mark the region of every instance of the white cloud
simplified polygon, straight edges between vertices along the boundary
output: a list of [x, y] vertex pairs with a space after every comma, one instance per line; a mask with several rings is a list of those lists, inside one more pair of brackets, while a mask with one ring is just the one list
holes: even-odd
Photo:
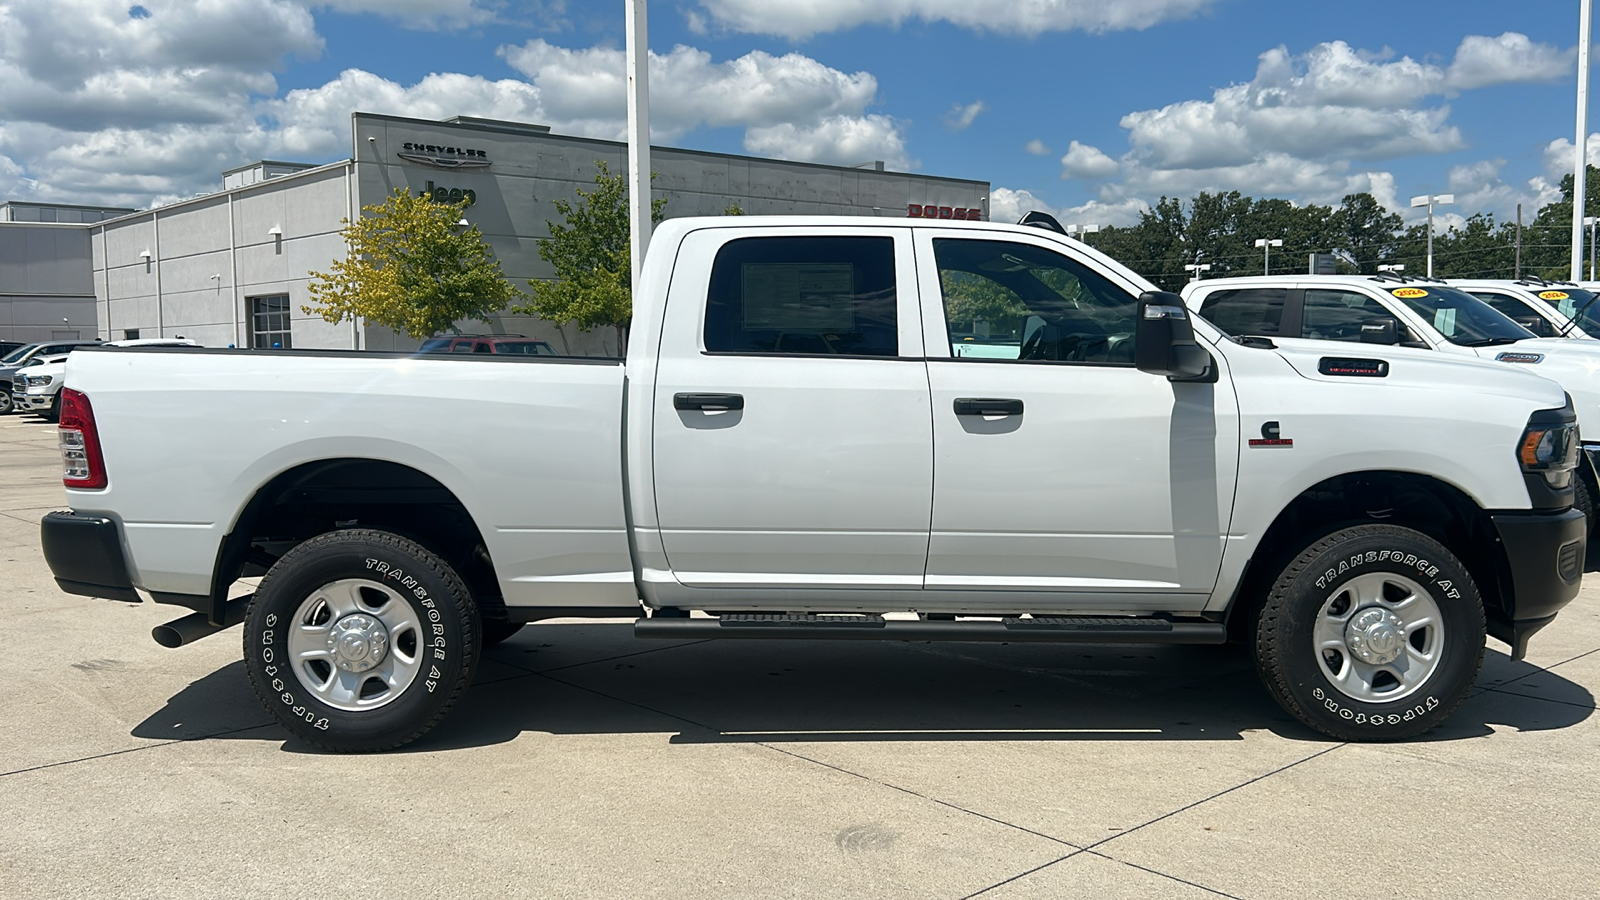
[[1041, 140], [1037, 139], [1033, 139], [1028, 141], [1024, 148], [1030, 154], [1042, 156], [1047, 155], [1051, 152], [1049, 147]]
[[1071, 224], [1125, 227], [1138, 223], [1141, 213], [1150, 208], [1141, 200], [1129, 198], [1114, 202], [1091, 201], [1080, 206], [1059, 208], [1053, 207], [1026, 189], [1015, 189], [996, 187], [990, 191], [990, 220], [998, 222], [1016, 222], [1027, 212], [1036, 210], [1050, 214], [1064, 225]]
[[1446, 82], [1451, 89], [1465, 90], [1500, 84], [1533, 83], [1559, 80], [1571, 74], [1577, 48], [1570, 48], [1564, 51], [1551, 45], [1536, 43], [1521, 33], [1507, 32], [1496, 37], [1470, 36], [1464, 38], [1447, 73]]
[[493, 21], [494, 13], [475, 0], [297, 0], [308, 7], [350, 14], [374, 14], [393, 19], [407, 27], [421, 29], [455, 29]]
[[[1450, 108], [1434, 99], [1485, 86], [1564, 77], [1572, 52], [1533, 42], [1524, 35], [1509, 31], [1496, 37], [1468, 36], [1462, 40], [1448, 66], [1397, 55], [1387, 48], [1367, 52], [1340, 41], [1325, 42], [1297, 56], [1281, 46], [1261, 53], [1253, 79], [1213, 90], [1210, 99], [1193, 99], [1127, 114], [1120, 122], [1128, 132], [1129, 151], [1116, 161], [1121, 180], [1101, 188], [1103, 201], [1162, 194], [1184, 196], [1200, 191], [1238, 190], [1256, 196], [1288, 196], [1303, 202], [1336, 203], [1346, 192], [1371, 191], [1387, 208], [1400, 210], [1391, 173], [1357, 168], [1361, 163], [1458, 151], [1467, 145], [1460, 131], [1450, 121]], [[1499, 177], [1501, 162], [1490, 160], [1461, 167], [1454, 177], [1475, 186], [1459, 192], [1482, 208], [1503, 212], [1519, 200], [1530, 205], [1549, 195], [1548, 183], [1539, 179], [1520, 186], [1507, 184]], [[1091, 177], [1110, 168], [1086, 148], [1063, 158], [1063, 177]], [[1546, 148], [1546, 160], [1564, 154], [1570, 160], [1571, 144], [1558, 141]]]
[[744, 149], [753, 154], [796, 160], [844, 165], [852, 165], [883, 160], [888, 168], [902, 170], [913, 168], [917, 164], [908, 157], [898, 122], [886, 116], [873, 114], [864, 116], [835, 116], [810, 125], [784, 124], [749, 129], [744, 140]]
[[[758, 50], [718, 64], [704, 51], [681, 45], [664, 55], [650, 54], [652, 136], [670, 140], [698, 127], [744, 127], [746, 151], [790, 159], [848, 164], [879, 159], [898, 169], [910, 166], [899, 121], [884, 115], [865, 112], [876, 100], [877, 81], [869, 72], [844, 73], [796, 52], [777, 57]], [[625, 124], [624, 52], [600, 47], [577, 50], [562, 48], [537, 39], [520, 46], [501, 48], [501, 55], [530, 81], [537, 92], [543, 121], [566, 132], [621, 138]]]
[[[1030, 36], [1048, 32], [1078, 30], [1094, 33], [1147, 28], [1165, 21], [1188, 18], [1215, 5], [1216, 0], [876, 0], [870, 3], [857, 0], [698, 0], [709, 22], [726, 30], [802, 39], [821, 33], [845, 30], [868, 24], [897, 27], [907, 21], [942, 22], [969, 29]], [[696, 23], [699, 12], [691, 12], [690, 24]]]
[[1068, 152], [1061, 158], [1062, 178], [1102, 179], [1115, 175], [1118, 170], [1117, 162], [1097, 148], [1074, 140], [1070, 142]]
[[953, 105], [951, 109], [944, 117], [945, 124], [953, 130], [960, 131], [970, 127], [976, 117], [987, 109], [986, 105], [982, 100], [964, 105], [958, 103]]

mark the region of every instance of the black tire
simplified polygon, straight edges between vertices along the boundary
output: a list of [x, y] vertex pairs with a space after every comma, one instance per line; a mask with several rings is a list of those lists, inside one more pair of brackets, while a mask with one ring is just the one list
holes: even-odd
[[486, 649], [496, 646], [515, 635], [524, 627], [524, 623], [516, 623], [501, 619], [492, 619], [486, 618], [482, 623], [482, 647]]
[[40, 412], [41, 417], [51, 423], [58, 423], [60, 419], [60, 396], [58, 393], [52, 400], [50, 406]]
[[11, 387], [9, 383], [3, 384], [3, 392], [0, 392], [0, 415], [10, 414], [14, 408], [13, 401], [11, 395]]
[[[437, 724], [470, 683], [480, 652], [479, 611], [461, 578], [441, 558], [412, 541], [384, 531], [349, 528], [308, 539], [282, 556], [263, 578], [249, 606], [244, 625], [245, 664], [251, 684], [267, 709], [295, 736], [318, 747], [337, 752], [368, 752], [392, 749], [413, 741]], [[297, 650], [322, 640], [329, 649], [327, 659], [300, 660], [291, 666], [291, 638]], [[354, 598], [346, 613], [334, 610], [335, 602], [321, 597]], [[332, 665], [360, 666], [377, 660], [372, 669], [339, 672]], [[321, 634], [292, 627], [297, 620], [321, 629]], [[352, 646], [365, 655], [360, 659], [340, 658]], [[322, 694], [313, 686], [325, 679]]]
[[[1447, 718], [1464, 699], [1481, 666], [1485, 640], [1485, 617], [1480, 593], [1463, 564], [1441, 544], [1413, 529], [1387, 525], [1359, 525], [1324, 536], [1293, 557], [1274, 580], [1255, 625], [1255, 654], [1260, 678], [1280, 705], [1303, 724], [1335, 738], [1353, 741], [1394, 741], [1419, 736]], [[1403, 615], [1421, 622], [1428, 617], [1416, 615], [1430, 604], [1437, 610], [1438, 625], [1391, 624]], [[1319, 650], [1336, 633], [1344, 643]], [[1378, 666], [1361, 661], [1362, 652], [1378, 657]], [[1432, 662], [1417, 663], [1423, 649], [1431, 650]], [[1403, 669], [1409, 684], [1384, 668]], [[1372, 632], [1358, 628], [1362, 620], [1373, 624]], [[1377, 599], [1361, 601], [1358, 592]], [[1385, 654], [1399, 655], [1383, 664]]]

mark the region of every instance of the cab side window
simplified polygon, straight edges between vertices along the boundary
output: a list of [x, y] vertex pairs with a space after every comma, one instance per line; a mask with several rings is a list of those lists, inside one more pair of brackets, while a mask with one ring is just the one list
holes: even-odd
[[1208, 296], [1201, 306], [1200, 315], [1230, 336], [1249, 335], [1273, 336], [1281, 334], [1281, 325], [1288, 291], [1284, 288], [1254, 288], [1216, 291]]
[[1091, 268], [1067, 256], [1029, 243], [959, 238], [935, 238], [933, 244], [951, 350], [953, 357], [1028, 362], [1060, 362], [1132, 365], [1138, 299]]
[[719, 250], [712, 267], [704, 330], [705, 351], [715, 353], [893, 357], [898, 354], [897, 294], [893, 237], [743, 237], [730, 241]]
[[1548, 321], [1520, 298], [1495, 292], [1468, 291], [1471, 295], [1483, 301], [1496, 310], [1533, 331], [1537, 335], [1543, 337], [1556, 336], [1555, 330]]
[[1314, 339], [1359, 342], [1362, 334], [1362, 325], [1378, 321], [1398, 318], [1377, 300], [1361, 293], [1350, 291], [1318, 289], [1307, 289], [1305, 293], [1303, 312], [1302, 337]]

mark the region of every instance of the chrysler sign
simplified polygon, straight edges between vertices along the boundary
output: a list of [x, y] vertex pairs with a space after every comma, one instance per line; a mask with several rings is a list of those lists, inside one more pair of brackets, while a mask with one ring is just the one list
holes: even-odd
[[405, 143], [400, 152], [395, 153], [401, 159], [443, 169], [464, 169], [488, 167], [491, 163], [485, 151], [460, 147]]

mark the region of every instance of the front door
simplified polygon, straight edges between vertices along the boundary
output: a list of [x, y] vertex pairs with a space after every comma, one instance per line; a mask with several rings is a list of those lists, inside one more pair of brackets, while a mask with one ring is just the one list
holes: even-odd
[[662, 547], [677, 580], [688, 587], [745, 589], [740, 598], [760, 597], [758, 591], [803, 588], [920, 589], [926, 559], [932, 488], [932, 429], [909, 229], [880, 227], [832, 228], [824, 234], [795, 229], [702, 229], [685, 238], [668, 297], [654, 399], [654, 479]]
[[919, 231], [918, 254], [929, 349], [936, 476], [926, 589], [1034, 593], [1028, 608], [1092, 608], [1101, 603], [1178, 609], [1199, 607], [1215, 586], [1231, 509], [1237, 460], [1237, 410], [1229, 382], [1178, 384], [1133, 368], [1138, 285], [1047, 238], [943, 235]]

